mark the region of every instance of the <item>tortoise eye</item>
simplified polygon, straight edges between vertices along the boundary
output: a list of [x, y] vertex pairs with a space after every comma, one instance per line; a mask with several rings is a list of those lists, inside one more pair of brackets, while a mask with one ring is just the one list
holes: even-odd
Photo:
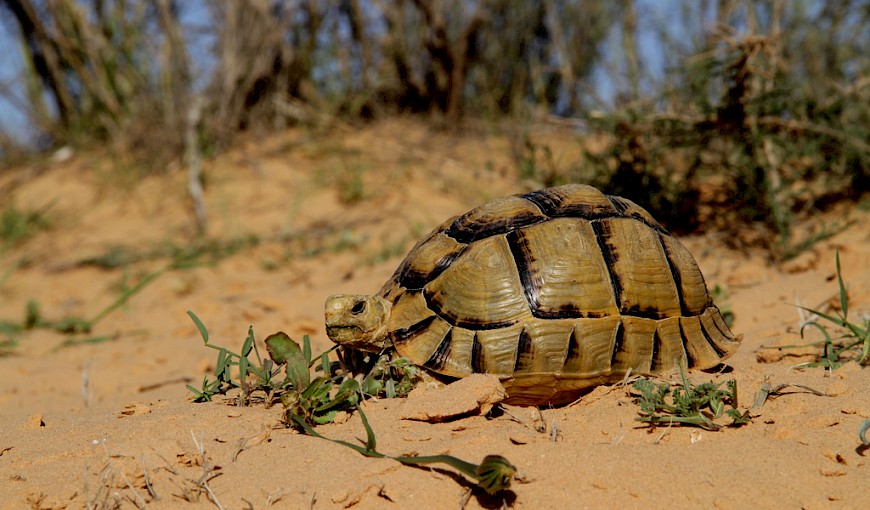
[[353, 306], [350, 311], [352, 314], [356, 315], [362, 313], [365, 309], [365, 305], [366, 305], [365, 301], [357, 301]]

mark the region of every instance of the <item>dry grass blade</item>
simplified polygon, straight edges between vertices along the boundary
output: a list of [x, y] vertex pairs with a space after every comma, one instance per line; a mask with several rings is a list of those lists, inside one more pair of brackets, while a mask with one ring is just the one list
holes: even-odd
[[203, 470], [202, 474], [198, 480], [191, 480], [196, 486], [204, 491], [211, 502], [220, 510], [225, 510], [208, 484], [211, 480], [221, 475], [223, 473], [217, 473], [213, 471], [215, 466], [212, 466], [205, 453], [202, 438], [198, 440], [191, 429], [190, 434], [195, 446], [201, 458], [201, 463]]

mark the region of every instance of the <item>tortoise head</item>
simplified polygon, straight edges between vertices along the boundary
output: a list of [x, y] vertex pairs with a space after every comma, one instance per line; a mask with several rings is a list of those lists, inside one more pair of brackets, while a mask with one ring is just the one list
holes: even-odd
[[328, 298], [325, 305], [325, 318], [327, 334], [332, 341], [342, 346], [361, 350], [378, 352], [390, 345], [389, 336], [386, 331], [392, 304], [379, 296], [351, 295], [335, 295]]

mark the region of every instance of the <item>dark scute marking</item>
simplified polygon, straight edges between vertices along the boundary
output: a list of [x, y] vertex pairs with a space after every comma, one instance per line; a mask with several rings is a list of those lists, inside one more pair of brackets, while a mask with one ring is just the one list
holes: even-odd
[[635, 305], [629, 308], [621, 310], [622, 314], [638, 317], [656, 320], [668, 317], [667, 315], [652, 307], [641, 308], [640, 305]]
[[450, 354], [452, 345], [452, 327], [445, 335], [444, 337], [428, 360], [422, 365], [436, 372], [442, 371], [445, 366]]
[[606, 195], [607, 198], [617, 211], [617, 215], [621, 217], [631, 218], [637, 220], [661, 234], [670, 235], [664, 227], [654, 220], [651, 222], [645, 217], [635, 212], [630, 213], [626, 211], [633, 205], [628, 200], [618, 196]]
[[611, 203], [620, 215], [625, 215], [626, 210], [629, 208], [629, 203], [624, 198], [616, 196], [610, 195], [606, 195], [607, 198]]
[[472, 242], [490, 237], [495, 235], [504, 234], [529, 225], [540, 222], [542, 218], [530, 211], [519, 213], [513, 216], [500, 218], [494, 218], [487, 222], [468, 221], [468, 212], [456, 220], [444, 233], [460, 243], [468, 244]]
[[569, 342], [565, 362], [566, 363], [570, 360], [576, 359], [580, 357], [579, 348], [579, 343], [577, 338], [576, 329], [572, 327], [572, 330], [569, 336]]
[[612, 354], [610, 362], [610, 367], [613, 368], [616, 362], [617, 357], [618, 353], [622, 351], [624, 340], [624, 325], [621, 320], [618, 324], [616, 329]]
[[534, 191], [520, 196], [535, 204], [543, 213], [552, 218], [561, 217], [577, 217], [587, 219], [592, 219], [615, 216], [614, 211], [586, 203], [565, 203], [562, 196], [550, 189], [542, 189], [544, 190]]
[[424, 288], [423, 292], [425, 300], [429, 309], [452, 326], [476, 331], [485, 330], [498, 329], [511, 326], [517, 323], [517, 320], [509, 320], [493, 322], [488, 322], [475, 318], [464, 318], [458, 317], [444, 310], [442, 304], [433, 293]]
[[393, 331], [391, 335], [393, 344], [395, 345], [399, 345], [407, 342], [426, 331], [437, 317], [434, 315], [426, 318], [406, 328]]
[[603, 317], [605, 314], [598, 312], [594, 312], [590, 313], [581, 311], [576, 305], [570, 304], [564, 304], [555, 310], [546, 310], [538, 308], [532, 308], [532, 313], [534, 317], [544, 319], [565, 319], [588, 318], [596, 318]]
[[621, 308], [622, 298], [622, 284], [620, 278], [613, 270], [615, 263], [619, 258], [619, 254], [617, 249], [610, 241], [612, 234], [612, 224], [602, 221], [593, 221], [591, 224], [600, 250], [604, 259], [606, 267], [608, 271], [617, 308]]
[[681, 279], [681, 275], [675, 264], [671, 253], [663, 239], [661, 232], [657, 237], [659, 243], [663, 250], [668, 266], [676, 287], [682, 316], [698, 315], [689, 313], [686, 305], [684, 299]]
[[701, 324], [701, 329], [703, 333], [705, 339], [713, 348], [721, 359], [725, 355], [725, 351], [723, 351], [712, 339], [702, 321]]
[[517, 230], [507, 234], [506, 239], [510, 250], [516, 265], [526, 299], [534, 315], [539, 308], [539, 286], [536, 280], [536, 272], [530, 267], [535, 260], [530, 250], [528, 242], [525, 235], [522, 230]]
[[669, 235], [666, 229], [653, 219], [652, 221], [646, 217], [636, 212], [628, 212], [632, 205], [628, 200], [618, 196], [605, 195], [611, 207], [581, 202], [566, 203], [563, 197], [549, 189], [534, 191], [520, 196], [536, 205], [543, 213], [551, 218], [568, 217], [575, 217], [590, 220], [613, 218], [630, 218], [638, 221], [664, 235]]
[[541, 285], [545, 283], [539, 279], [536, 270], [532, 269], [535, 259], [531, 252], [527, 239], [523, 230], [517, 230], [507, 234], [506, 239], [518, 271], [525, 296], [534, 317], [544, 319], [568, 319], [587, 317], [576, 305], [569, 303], [564, 304], [555, 310], [542, 308], [539, 299]]
[[473, 373], [486, 373], [486, 367], [483, 349], [478, 339], [477, 333], [475, 333], [473, 339], [472, 345], [471, 364]]
[[658, 359], [660, 349], [661, 339], [658, 332], [658, 329], [655, 329], [653, 337], [653, 342], [651, 355], [650, 370], [651, 373], [655, 373], [661, 363], [661, 359]]
[[416, 270], [410, 267], [404, 268], [398, 278], [398, 283], [407, 289], [412, 290], [420, 290], [427, 284], [435, 279], [455, 261], [465, 250], [468, 246], [463, 246], [462, 248], [441, 258], [434, 266], [433, 270], [428, 273]]
[[686, 359], [687, 367], [690, 368], [694, 367], [697, 363], [697, 361], [692, 355], [688, 347], [688, 340], [682, 325], [682, 321], [680, 319], [678, 322], [680, 333], [680, 338], [682, 343], [683, 351], [686, 355]]
[[517, 354], [515, 363], [514, 372], [526, 370], [531, 367], [529, 365], [533, 358], [533, 345], [531, 339], [526, 332], [524, 328], [519, 337], [518, 342]]
[[545, 214], [552, 217], [554, 212], [557, 211], [560, 205], [559, 195], [551, 189], [541, 189], [543, 190], [533, 191], [519, 196], [533, 203]]

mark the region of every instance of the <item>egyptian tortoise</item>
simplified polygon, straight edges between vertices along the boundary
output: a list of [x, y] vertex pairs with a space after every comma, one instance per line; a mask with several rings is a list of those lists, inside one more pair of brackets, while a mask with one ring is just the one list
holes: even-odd
[[381, 351], [392, 346], [398, 354], [438, 375], [460, 378], [475, 373], [497, 374], [507, 390], [509, 403], [524, 405], [558, 404], [571, 401], [593, 386], [622, 379], [626, 373], [651, 374], [666, 372], [683, 362], [690, 368], [707, 369], [718, 364], [736, 351], [742, 338], [733, 335], [707, 291], [704, 279], [690, 252], [643, 209], [627, 199], [606, 195], [591, 186], [571, 184], [494, 200], [447, 221], [416, 244], [384, 287], [374, 296], [338, 295], [328, 298], [325, 309], [327, 335], [335, 342], [349, 349]]

